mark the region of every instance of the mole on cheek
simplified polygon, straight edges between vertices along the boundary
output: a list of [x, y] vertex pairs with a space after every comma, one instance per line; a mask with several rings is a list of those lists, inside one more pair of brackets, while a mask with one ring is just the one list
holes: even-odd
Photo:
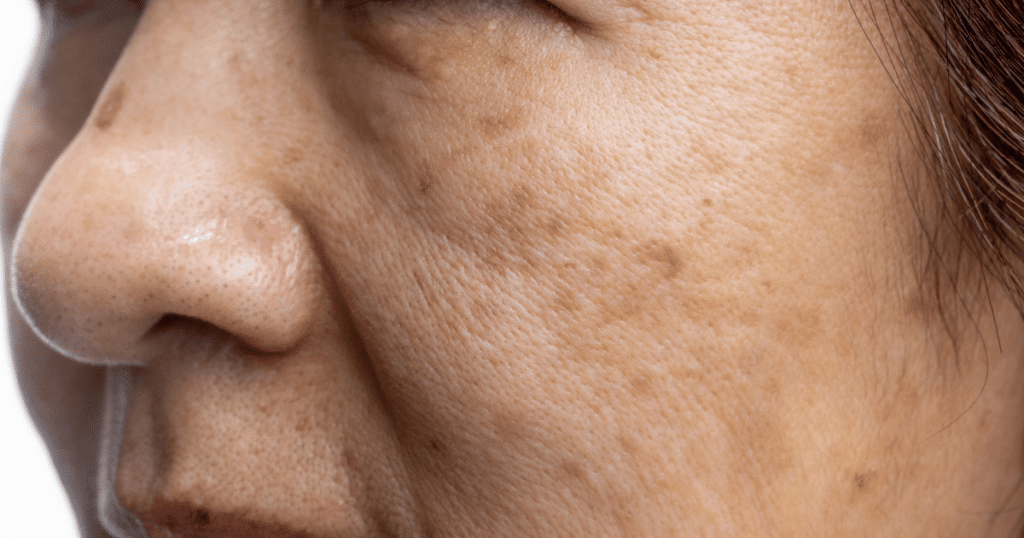
[[122, 107], [124, 101], [125, 91], [124, 83], [120, 83], [109, 92], [97, 110], [94, 125], [101, 131], [107, 131], [113, 124]]

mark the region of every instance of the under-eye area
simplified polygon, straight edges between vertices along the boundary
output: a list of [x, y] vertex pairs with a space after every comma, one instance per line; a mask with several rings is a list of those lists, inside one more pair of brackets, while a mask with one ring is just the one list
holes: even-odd
[[[354, 23], [362, 20], [369, 14], [386, 10], [396, 13], [432, 14], [433, 18], [422, 18], [416, 21], [420, 24], [459, 24], [487, 22], [492, 24], [503, 22], [507, 25], [524, 21], [529, 21], [535, 24], [540, 21], [530, 18], [530, 11], [541, 15], [551, 22], [577, 29], [586, 26], [583, 22], [571, 16], [555, 3], [547, 0], [489, 0], [466, 2], [455, 0], [328, 0], [320, 3], [319, 7], [327, 12], [340, 13]], [[521, 21], [502, 20], [501, 14], [513, 14]]]
[[546, 0], [488, 0], [484, 2], [452, 2], [444, 0], [412, 0], [327, 4], [324, 11], [328, 18], [320, 32], [325, 47], [339, 46], [337, 32], [343, 32], [363, 45], [366, 51], [391, 67], [415, 75], [428, 76], [437, 72], [439, 63], [460, 63], [493, 69], [500, 68], [479, 55], [481, 51], [501, 51], [508, 55], [528, 61], [531, 56], [544, 54], [543, 48], [550, 47], [553, 41], [571, 39], [574, 30], [586, 26]]

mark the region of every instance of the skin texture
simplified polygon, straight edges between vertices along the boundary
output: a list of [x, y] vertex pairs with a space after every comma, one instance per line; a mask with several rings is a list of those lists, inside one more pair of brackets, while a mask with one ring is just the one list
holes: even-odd
[[130, 365], [133, 385], [115, 484], [120, 502], [140, 516], [151, 537], [468, 536], [993, 536], [1010, 534], [1020, 515], [1023, 326], [1006, 298], [969, 270], [959, 292], [934, 295], [923, 274], [932, 197], [899, 117], [905, 108], [871, 45], [895, 37], [860, 27], [848, 2], [833, 0], [722, 1], [566, 0], [553, 6], [513, 2], [308, 2], [265, 0], [98, 1], [43, 5], [46, 33], [13, 120], [3, 164], [4, 230], [13, 301], [27, 320], [12, 323], [21, 386], [72, 497], [86, 537], [106, 537], [95, 516], [104, 366]]

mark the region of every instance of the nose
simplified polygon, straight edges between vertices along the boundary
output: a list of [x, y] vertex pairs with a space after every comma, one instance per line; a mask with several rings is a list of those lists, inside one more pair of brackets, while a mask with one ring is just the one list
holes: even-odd
[[267, 141], [274, 138], [261, 123], [268, 110], [295, 107], [286, 93], [263, 92], [276, 100], [271, 104], [246, 76], [245, 59], [259, 53], [234, 42], [221, 31], [204, 41], [187, 42], [160, 32], [141, 32], [133, 39], [102, 93], [89, 121], [44, 179], [24, 217], [14, 247], [12, 279], [18, 306], [40, 336], [65, 355], [90, 364], [145, 364], [153, 354], [151, 341], [165, 328], [186, 319], [227, 335], [257, 352], [278, 353], [294, 347], [309, 330], [321, 301], [320, 266], [300, 218], [287, 204], [281, 175], [273, 173]]

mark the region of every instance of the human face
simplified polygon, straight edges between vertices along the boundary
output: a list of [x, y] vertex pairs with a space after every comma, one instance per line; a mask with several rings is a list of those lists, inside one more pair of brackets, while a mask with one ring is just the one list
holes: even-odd
[[[919, 278], [930, 197], [899, 115], [906, 110], [871, 44], [899, 37], [862, 29], [846, 0], [712, 1], [607, 0], [370, 2], [257, 0], [53, 0], [44, 4], [45, 39], [16, 111], [4, 159], [5, 240], [15, 299], [28, 323], [14, 322], [15, 353], [25, 396], [52, 449], [87, 536], [107, 536], [96, 519], [117, 501], [138, 516], [150, 536], [582, 536], [971, 535], [1009, 529], [1017, 514], [992, 511], [1013, 494], [1020, 467], [1021, 326], [998, 292], [968, 332], [938, 314]], [[982, 347], [999, 322], [1001, 349]], [[99, 424], [103, 413], [124, 432]], [[111, 464], [109, 483], [96, 467]]]

